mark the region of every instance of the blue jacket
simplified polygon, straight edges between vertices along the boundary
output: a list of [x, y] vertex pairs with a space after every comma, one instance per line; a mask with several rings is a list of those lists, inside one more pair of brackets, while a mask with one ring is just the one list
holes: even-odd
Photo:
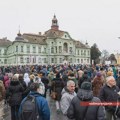
[[[47, 100], [42, 96], [40, 96], [42, 95], [36, 92], [30, 92], [29, 95], [32, 95], [36, 97], [37, 107], [38, 105], [38, 110], [40, 118], [43, 118], [42, 119], [43, 120], [50, 120], [50, 111]], [[25, 97], [22, 102], [19, 109], [19, 115], [21, 115], [22, 109], [22, 105], [23, 103], [26, 99], [26, 97]], [[41, 119], [40, 119], [40, 120], [41, 120]]]

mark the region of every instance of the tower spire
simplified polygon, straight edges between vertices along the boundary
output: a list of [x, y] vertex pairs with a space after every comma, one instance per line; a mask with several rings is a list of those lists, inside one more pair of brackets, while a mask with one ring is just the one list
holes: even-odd
[[55, 30], [59, 30], [58, 21], [55, 14], [54, 15], [52, 21], [51, 29]]
[[20, 36], [21, 36], [20, 29], [20, 24], [19, 26], [19, 30], [17, 35]]

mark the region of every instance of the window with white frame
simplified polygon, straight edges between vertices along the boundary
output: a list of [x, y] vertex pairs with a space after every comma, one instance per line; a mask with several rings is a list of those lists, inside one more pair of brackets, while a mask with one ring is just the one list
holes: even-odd
[[70, 58], [70, 63], [72, 63], [72, 58]]
[[90, 55], [90, 51], [88, 49], [88, 57]]
[[62, 46], [59, 46], [59, 53], [62, 53]]
[[7, 64], [7, 59], [5, 59], [4, 62], [4, 64]]
[[21, 52], [23, 52], [23, 46], [21, 46]]
[[64, 62], [63, 61], [62, 58], [59, 59], [60, 63]]
[[78, 51], [78, 56], [79, 54], [79, 49]]
[[51, 58], [51, 63], [54, 63], [54, 58]]
[[86, 50], [84, 50], [84, 54], [86, 57]]
[[27, 53], [30, 53], [30, 46], [27, 46]]
[[72, 53], [72, 47], [70, 47], [69, 50], [70, 53]]
[[45, 57], [44, 59], [44, 63], [47, 63], [47, 59]]
[[83, 63], [83, 59], [81, 59], [81, 63]]
[[81, 50], [81, 55], [83, 55], [83, 50]]
[[55, 63], [57, 63], [57, 58], [55, 58]]
[[16, 46], [16, 52], [18, 52], [18, 46]]
[[46, 53], [46, 48], [44, 48], [44, 53]]
[[41, 53], [41, 47], [38, 47], [38, 52]]
[[31, 62], [30, 61], [29, 57], [28, 59], [27, 57], [27, 63]]
[[33, 63], [36, 63], [36, 56], [34, 56], [33, 59]]
[[37, 47], [33, 46], [33, 53], [36, 53], [36, 48]]
[[55, 48], [51, 47], [51, 53], [54, 53], [54, 49]]
[[87, 59], [87, 63], [89, 63], [89, 59]]
[[20, 63], [23, 63], [23, 57], [20, 57]]
[[39, 57], [38, 62], [41, 63], [41, 58], [40, 59]]

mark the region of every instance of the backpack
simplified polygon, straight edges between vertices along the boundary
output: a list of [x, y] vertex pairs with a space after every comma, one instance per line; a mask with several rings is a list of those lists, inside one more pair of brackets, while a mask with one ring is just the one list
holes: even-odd
[[39, 115], [36, 101], [36, 97], [32, 95], [28, 95], [26, 99], [23, 103], [21, 107], [22, 109], [21, 113], [20, 120], [40, 120], [40, 119]]

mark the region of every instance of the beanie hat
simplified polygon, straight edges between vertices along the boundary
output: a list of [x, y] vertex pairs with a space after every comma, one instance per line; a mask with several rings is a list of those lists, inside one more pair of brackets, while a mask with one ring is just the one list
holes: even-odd
[[101, 77], [101, 73], [99, 72], [97, 72], [96, 76], [99, 77]]
[[83, 82], [81, 85], [81, 89], [88, 90], [92, 90], [92, 84], [89, 82]]

